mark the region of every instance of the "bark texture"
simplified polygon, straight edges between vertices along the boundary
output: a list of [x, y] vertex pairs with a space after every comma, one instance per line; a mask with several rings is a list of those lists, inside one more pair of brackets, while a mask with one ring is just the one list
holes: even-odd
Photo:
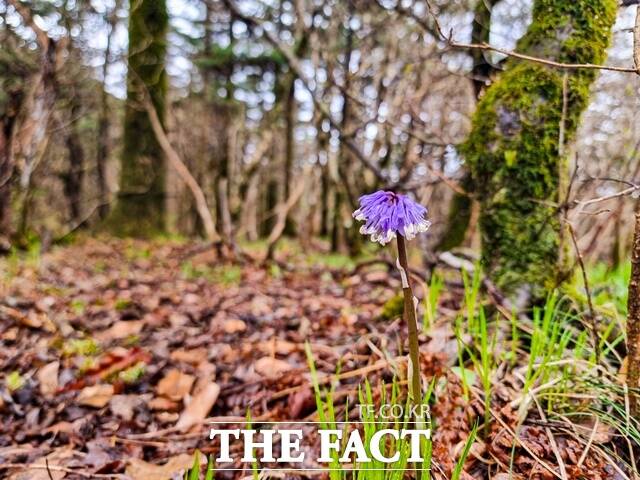
[[[544, 297], [546, 289], [555, 286], [559, 255], [560, 223], [555, 205], [559, 199], [560, 182], [566, 168], [560, 143], [562, 123], [564, 127], [564, 143], [571, 141], [582, 113], [588, 104], [590, 87], [597, 73], [593, 70], [577, 69], [568, 72], [566, 118], [563, 118], [563, 70], [510, 59], [504, 73], [484, 94], [474, 115], [471, 135], [460, 148], [470, 168], [482, 210], [480, 220], [484, 267], [500, 288], [510, 295], [536, 299]], [[519, 52], [565, 63], [602, 63], [605, 59], [617, 8], [616, 0], [535, 0], [532, 24], [517, 46]]]
[[[635, 230], [632, 253], [632, 269], [628, 292], [627, 344], [628, 374], [627, 379], [627, 383], [630, 388], [636, 389], [640, 388], [640, 213], [636, 213]], [[630, 395], [632, 413], [637, 418], [640, 413], [640, 400], [636, 391]]]
[[166, 164], [163, 152], [154, 134], [144, 103], [147, 95], [164, 127], [165, 101], [167, 89], [167, 78], [165, 70], [166, 38], [168, 27], [168, 17], [165, 0], [132, 0], [130, 4], [128, 73], [127, 78], [127, 104], [125, 110], [123, 144], [121, 159], [120, 190], [116, 206], [110, 217], [109, 226], [117, 235], [146, 237], [165, 231], [165, 188]]

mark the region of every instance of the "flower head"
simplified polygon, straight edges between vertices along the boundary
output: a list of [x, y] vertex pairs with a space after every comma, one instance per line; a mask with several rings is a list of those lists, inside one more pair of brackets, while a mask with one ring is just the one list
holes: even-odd
[[378, 191], [372, 194], [360, 196], [360, 207], [353, 214], [354, 219], [365, 222], [360, 229], [360, 233], [364, 235], [370, 235], [372, 241], [385, 245], [399, 234], [409, 240], [413, 239], [417, 233], [427, 231], [431, 223], [425, 217], [427, 213], [427, 209], [404, 195], [388, 191]]

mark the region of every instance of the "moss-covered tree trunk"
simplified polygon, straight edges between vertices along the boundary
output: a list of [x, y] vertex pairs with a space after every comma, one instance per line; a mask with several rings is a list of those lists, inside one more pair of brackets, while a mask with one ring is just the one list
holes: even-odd
[[127, 80], [127, 102], [125, 110], [123, 142], [121, 160], [120, 189], [117, 202], [109, 223], [114, 232], [121, 235], [148, 236], [165, 231], [165, 188], [166, 166], [164, 156], [151, 127], [149, 118], [144, 107], [145, 98], [149, 98], [163, 123], [167, 82], [165, 69], [166, 39], [168, 27], [168, 17], [165, 0], [130, 0], [128, 69]]
[[[484, 267], [500, 288], [512, 296], [540, 298], [546, 289], [555, 285], [560, 246], [560, 220], [557, 215], [561, 180], [567, 168], [560, 143], [561, 124], [564, 124], [564, 142], [570, 142], [577, 128], [580, 116], [588, 104], [590, 86], [597, 72], [590, 69], [568, 69], [566, 118], [563, 118], [563, 69], [512, 59], [507, 62], [506, 70], [482, 97], [474, 116], [471, 134], [461, 149], [470, 168], [481, 205], [480, 229], [482, 234]], [[616, 14], [617, 0], [534, 0], [532, 24], [517, 46], [519, 52], [565, 63], [603, 63]]]

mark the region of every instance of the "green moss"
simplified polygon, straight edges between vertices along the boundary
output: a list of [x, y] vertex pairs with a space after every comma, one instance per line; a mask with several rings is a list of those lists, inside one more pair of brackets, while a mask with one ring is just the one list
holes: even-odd
[[165, 0], [132, 0], [130, 4], [128, 73], [127, 78], [127, 102], [125, 110], [123, 144], [121, 159], [120, 188], [117, 204], [105, 226], [114, 233], [123, 236], [151, 237], [165, 231], [165, 220], [164, 216], [166, 167], [164, 156], [152, 129], [143, 101], [147, 92], [161, 120], [164, 119], [166, 93], [168, 84], [165, 69], [165, 60], [167, 45], [168, 17]]
[[398, 294], [386, 301], [382, 308], [382, 310], [379, 318], [382, 320], [390, 320], [402, 316], [404, 309], [404, 298], [402, 294]]
[[63, 343], [60, 347], [62, 351], [62, 356], [66, 357], [77, 356], [75, 355], [88, 357], [98, 355], [101, 350], [99, 345], [93, 338], [87, 337], [89, 338], [77, 339], [72, 339]]
[[188, 261], [181, 265], [182, 276], [186, 279], [192, 280], [202, 278], [217, 284], [227, 287], [235, 286], [241, 283], [242, 276], [242, 271], [241, 267], [234, 265], [219, 265], [213, 267], [201, 264], [195, 265], [192, 262]]
[[6, 376], [5, 382], [7, 389], [11, 392], [17, 391], [25, 385], [26, 379], [17, 371], [13, 371]]
[[[472, 133], [460, 149], [470, 167], [475, 188], [482, 206], [480, 228], [482, 236], [484, 268], [507, 294], [514, 294], [524, 287], [530, 289], [534, 297], [542, 297], [546, 288], [555, 285], [560, 246], [560, 222], [557, 216], [557, 206], [566, 161], [558, 153], [563, 104], [563, 70], [534, 63], [510, 59], [501, 78], [488, 89], [479, 104], [473, 119]], [[533, 13], [533, 24], [517, 45], [520, 52], [562, 62], [579, 63], [600, 63], [604, 61], [616, 10], [616, 0], [576, 0], [570, 3], [554, 0], [536, 0]], [[564, 123], [566, 141], [570, 141], [575, 133], [581, 115], [588, 103], [590, 86], [595, 78], [595, 70], [575, 69], [568, 71], [568, 108]]]
[[144, 362], [140, 362], [135, 365], [125, 370], [118, 373], [118, 378], [127, 384], [134, 384], [138, 382], [142, 378], [146, 372], [146, 365]]
[[123, 311], [133, 306], [133, 304], [132, 300], [128, 299], [117, 299], [115, 303], [114, 308], [118, 311]]

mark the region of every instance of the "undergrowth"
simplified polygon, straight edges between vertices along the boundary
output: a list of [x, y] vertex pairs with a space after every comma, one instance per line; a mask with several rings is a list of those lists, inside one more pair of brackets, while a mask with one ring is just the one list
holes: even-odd
[[[465, 468], [475, 460], [469, 456], [475, 442], [491, 442], [500, 423], [500, 409], [511, 408], [515, 416], [511, 440], [509, 474], [518, 479], [516, 454], [525, 425], [535, 425], [540, 422], [554, 426], [555, 431], [568, 433], [586, 448], [585, 452], [611, 467], [622, 478], [633, 478], [638, 447], [640, 443], [640, 421], [629, 415], [627, 392], [617, 373], [624, 357], [624, 318], [626, 311], [626, 285], [629, 274], [628, 264], [612, 270], [598, 264], [588, 272], [593, 292], [593, 304], [597, 311], [595, 331], [588, 315], [586, 294], [580, 277], [560, 291], [549, 294], [545, 302], [528, 312], [515, 313], [493, 303], [483, 291], [480, 272], [462, 275], [463, 291], [457, 313], [453, 319], [441, 316], [439, 308], [443, 295], [448, 294], [449, 282], [445, 275], [436, 272], [425, 287], [423, 299], [423, 332], [428, 335], [431, 330], [448, 323], [452, 328], [457, 346], [457, 360], [450, 370], [459, 378], [465, 402], [483, 406], [476, 416], [467, 414], [468, 431], [446, 479], [468, 478]], [[412, 419], [408, 417], [389, 419], [365, 410], [357, 425], [348, 419], [353, 418], [349, 403], [335, 404], [337, 381], [320, 381], [311, 350], [307, 344], [307, 355], [320, 429], [343, 429], [342, 447], [347, 440], [349, 428], [361, 428], [364, 445], [368, 446], [375, 433], [381, 429], [405, 429]], [[383, 447], [386, 453], [400, 452], [399, 460], [391, 464], [378, 462], [344, 465], [335, 451], [327, 468], [329, 480], [399, 480], [417, 468], [424, 478], [445, 478], [439, 465], [435, 476], [430, 476], [435, 466], [433, 435], [421, 442], [422, 464], [410, 464], [407, 459], [408, 445], [406, 439], [388, 441]], [[357, 399], [361, 405], [393, 404], [408, 407], [403, 382], [394, 376], [391, 385], [379, 384], [374, 388], [366, 379], [358, 388]], [[434, 405], [441, 401], [447, 379], [433, 377], [422, 401], [426, 405]], [[607, 440], [594, 445], [591, 437], [600, 424], [608, 429]], [[517, 386], [516, 395], [507, 401], [498, 393], [504, 391], [506, 383]], [[434, 417], [426, 420], [433, 433], [447, 420]], [[211, 458], [206, 479], [213, 479]], [[197, 479], [193, 469], [185, 478]], [[254, 477], [261, 470], [254, 465]], [[260, 475], [270, 472], [266, 468]]]

